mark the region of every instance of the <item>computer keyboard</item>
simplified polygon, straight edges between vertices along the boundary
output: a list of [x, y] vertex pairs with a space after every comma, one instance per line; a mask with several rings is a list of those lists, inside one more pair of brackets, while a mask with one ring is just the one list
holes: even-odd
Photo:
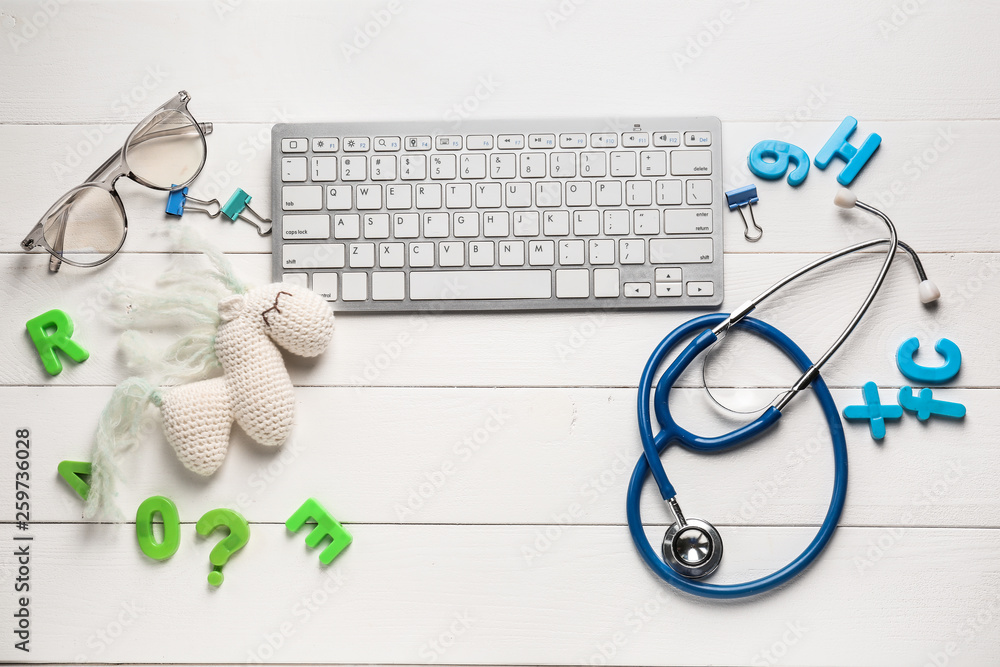
[[721, 124], [715, 117], [629, 119], [627, 124], [596, 120], [466, 120], [456, 129], [442, 129], [438, 123], [382, 122], [277, 124], [272, 132], [273, 271], [275, 280], [298, 282], [325, 296], [338, 311], [614, 309], [719, 306], [723, 296]]

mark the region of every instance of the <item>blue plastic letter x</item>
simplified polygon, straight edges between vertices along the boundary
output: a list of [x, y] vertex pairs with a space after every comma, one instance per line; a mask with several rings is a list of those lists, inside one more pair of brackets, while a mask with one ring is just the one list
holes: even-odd
[[918, 419], [925, 422], [931, 415], [954, 418], [963, 418], [966, 413], [966, 407], [960, 403], [933, 399], [933, 391], [929, 388], [922, 388], [918, 396], [914, 396], [912, 388], [908, 386], [902, 386], [899, 391], [898, 398], [900, 405], [908, 411], [915, 412]]
[[845, 407], [843, 411], [844, 418], [850, 420], [860, 420], [865, 419], [869, 420], [871, 434], [874, 440], [882, 440], [885, 435], [885, 419], [900, 419], [904, 411], [900, 405], [881, 405], [877, 386], [874, 382], [870, 381], [863, 386], [864, 405], [853, 405]]

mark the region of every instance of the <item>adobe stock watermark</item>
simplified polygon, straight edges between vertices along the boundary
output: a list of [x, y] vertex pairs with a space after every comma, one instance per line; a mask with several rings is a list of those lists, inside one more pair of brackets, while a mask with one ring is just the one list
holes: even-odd
[[410, 486], [405, 501], [396, 503], [393, 507], [399, 521], [411, 519], [427, 502], [438, 494], [452, 477], [457, 474], [461, 467], [473, 459], [511, 419], [511, 415], [503, 405], [488, 408], [486, 416], [480, 425], [454, 443], [448, 456], [434, 468], [424, 473], [416, 484]]
[[[953, 633], [966, 643], [970, 642], [981, 633], [995, 625], [1000, 614], [1000, 595], [994, 595], [973, 614], [961, 621]], [[946, 667], [951, 664], [952, 659], [961, 653], [962, 647], [957, 641], [942, 642], [938, 650], [927, 652], [927, 659], [920, 667]]]
[[796, 132], [806, 122], [813, 119], [820, 110], [828, 103], [832, 96], [825, 83], [810, 86], [808, 93], [802, 103], [784, 115], [783, 119], [777, 124], [776, 128], [782, 140], [789, 143], [794, 137]]
[[140, 607], [134, 601], [123, 601], [114, 617], [102, 627], [95, 630], [88, 636], [84, 643], [93, 653], [79, 654], [74, 658], [74, 662], [83, 663], [94, 660], [100, 656], [120, 638], [146, 611], [145, 607]]
[[691, 65], [699, 58], [722, 36], [729, 26], [735, 23], [739, 13], [747, 9], [751, 4], [751, 0], [733, 0], [736, 9], [726, 8], [721, 10], [716, 17], [703, 21], [703, 28], [687, 38], [685, 47], [681, 50], [672, 52], [673, 60], [679, 72], [683, 72], [685, 68]]
[[440, 633], [424, 642], [418, 650], [419, 658], [428, 663], [438, 662], [460, 639], [474, 627], [476, 620], [467, 609], [460, 612], [456, 612], [448, 626]]
[[[78, 167], [82, 164], [83, 160], [92, 154], [117, 127], [111, 122], [94, 125], [87, 125], [81, 132], [82, 138], [74, 144], [67, 145], [65, 156], [60, 160], [52, 163], [53, 174], [60, 183]], [[139, 105], [146, 106], [151, 93], [159, 89], [169, 74], [158, 65], [147, 67], [143, 77], [139, 83], [123, 93], [111, 103], [110, 109], [123, 123]], [[117, 150], [120, 146], [113, 146], [109, 152]], [[94, 167], [98, 166], [99, 162], [95, 162]]]
[[800, 621], [787, 621], [779, 638], [766, 647], [755, 654], [750, 660], [750, 664], [754, 667], [764, 667], [779, 664], [788, 653], [790, 648], [798, 644], [808, 630]]
[[15, 54], [24, 46], [40, 34], [62, 10], [62, 6], [69, 4], [70, 0], [43, 0], [37, 4], [38, 10], [19, 20], [11, 14], [0, 12], [0, 24], [12, 31], [8, 35], [8, 41]]
[[252, 491], [244, 491], [237, 494], [233, 503], [236, 509], [243, 511], [252, 506], [257, 499], [280, 477], [286, 472], [291, 465], [307, 448], [297, 438], [292, 438], [281, 447], [279, 452], [273, 456], [271, 460], [259, 466], [246, 478], [246, 486]]
[[471, 93], [455, 103], [443, 113], [443, 120], [449, 123], [452, 130], [457, 130], [465, 120], [472, 118], [478, 111], [483, 103], [491, 97], [501, 87], [502, 82], [496, 80], [493, 74], [488, 74], [479, 77], [472, 89]]
[[883, 39], [886, 40], [892, 35], [897, 32], [913, 18], [918, 13], [922, 6], [926, 4], [927, 0], [903, 0], [903, 2], [893, 5], [889, 14], [880, 18], [876, 24]]
[[341, 41], [339, 46], [345, 61], [349, 63], [358, 56], [372, 44], [403, 10], [404, 6], [401, 0], [389, 0], [383, 8], [371, 11], [370, 18], [360, 25], [355, 26], [350, 41]]
[[546, 9], [544, 16], [549, 26], [552, 31], [556, 30], [560, 24], [564, 23], [571, 18], [582, 5], [585, 4], [586, 0], [560, 0], [554, 9]]
[[286, 618], [270, 631], [261, 634], [259, 644], [248, 650], [246, 664], [262, 664], [271, 660], [276, 654], [296, 633], [298, 628], [310, 622], [319, 612], [344, 586], [344, 577], [340, 567], [332, 567], [326, 573], [320, 585], [300, 597], [287, 611]]
[[[926, 145], [903, 162], [900, 169], [903, 177], [893, 179], [887, 188], [881, 190], [873, 197], [883, 209], [889, 209], [918, 182], [929, 172], [938, 161], [953, 148], [956, 142], [961, 136], [951, 126], [938, 127], [933, 138], [928, 141]], [[853, 228], [849, 229], [853, 233]]]

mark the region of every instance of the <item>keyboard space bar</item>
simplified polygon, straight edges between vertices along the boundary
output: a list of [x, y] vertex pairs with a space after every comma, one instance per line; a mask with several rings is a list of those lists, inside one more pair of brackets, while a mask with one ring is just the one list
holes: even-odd
[[552, 276], [549, 270], [465, 270], [461, 271], [430, 271], [410, 273], [410, 300], [466, 300], [499, 299], [549, 299], [552, 294]]

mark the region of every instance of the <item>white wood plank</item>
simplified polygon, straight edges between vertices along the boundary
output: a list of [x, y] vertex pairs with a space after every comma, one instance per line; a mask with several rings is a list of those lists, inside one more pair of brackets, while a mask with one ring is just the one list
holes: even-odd
[[[894, 537], [882, 529], [843, 528], [813, 567], [793, 583], [763, 598], [733, 603], [708, 602], [680, 595], [654, 578], [637, 556], [625, 531], [618, 527], [570, 527], [555, 531], [546, 551], [529, 562], [521, 551], [533, 545], [541, 529], [529, 526], [491, 527], [350, 525], [355, 542], [325, 571], [300, 535], [289, 535], [281, 525], [252, 525], [250, 541], [224, 568], [225, 580], [218, 590], [207, 590], [208, 552], [217, 539], [198, 540], [191, 524], [183, 525], [179, 552], [170, 560], [157, 564], [139, 554], [131, 526], [34, 526], [31, 568], [32, 653], [23, 656], [4, 641], [2, 658], [49, 662], [247, 662], [256, 657], [283, 662], [501, 664], [603, 664], [602, 647], [613, 664], [688, 665], [702, 662], [710, 650], [712, 663], [730, 665], [767, 665], [763, 650], [778, 654], [785, 665], [920, 665], [952, 641], [959, 652], [949, 665], [988, 665], [1000, 648], [996, 629], [999, 531], [910, 528]], [[729, 583], [762, 574], [789, 560], [812, 536], [809, 528], [738, 528], [729, 532], [725, 561], [714, 579]], [[0, 596], [0, 612], [11, 619], [13, 595]], [[5, 548], [0, 560], [9, 569], [13, 555]], [[955, 544], [962, 545], [961, 567], [955, 564]], [[280, 648], [270, 652], [269, 636]]]
[[[1000, 251], [1000, 235], [985, 233], [1000, 215], [980, 198], [962, 193], [989, 191], [994, 185], [990, 170], [975, 167], [990, 163], [1000, 150], [1000, 123], [993, 121], [870, 121], [862, 118], [860, 132], [878, 131], [884, 138], [879, 151], [852, 186], [862, 199], [884, 209], [896, 222], [901, 237], [921, 252]], [[726, 190], [755, 181], [761, 200], [754, 211], [766, 234], [756, 245], [744, 241], [742, 223], [736, 213], [726, 213], [726, 253], [827, 252], [883, 233], [882, 224], [862, 213], [846, 215], [832, 204], [840, 161], [823, 171], [814, 167], [803, 186], [791, 188], [783, 181], [769, 182], [750, 175], [746, 165], [748, 152], [757, 141], [772, 138], [795, 143], [814, 156], [837, 125], [837, 121], [792, 123], [784, 122], [724, 122], [724, 182]], [[132, 127], [128, 123], [105, 126], [95, 125], [0, 125], [0, 178], [16, 187], [1, 195], [8, 222], [0, 228], [0, 251], [17, 252], [22, 237], [60, 195], [83, 180], [108, 155], [121, 146]], [[224, 203], [237, 186], [252, 194], [255, 210], [269, 216], [270, 124], [217, 123], [209, 141], [208, 163], [190, 190], [190, 195], [205, 200], [218, 198]], [[169, 248], [164, 233], [178, 221], [164, 213], [166, 196], [123, 179], [118, 185], [130, 219], [129, 236], [122, 252], [163, 252]], [[260, 239], [248, 224], [211, 219], [193, 212], [183, 216], [222, 249], [232, 252], [270, 252], [270, 239]]]
[[[330, 350], [317, 360], [288, 360], [295, 382], [309, 385], [478, 386], [635, 386], [650, 351], [670, 330], [696, 314], [691, 312], [623, 313], [590, 312], [518, 314], [517, 318], [501, 313], [443, 315], [429, 312], [406, 315], [340, 315]], [[150, 284], [166, 265], [166, 256], [129, 254], [87, 273], [67, 269], [53, 276], [46, 274], [43, 256], [0, 255], [0, 298], [10, 306], [0, 326], [6, 363], [0, 370], [0, 381], [6, 384], [117, 384], [127, 375], [116, 352], [117, 333], [98, 319], [110, 298], [104, 284], [113, 273]], [[897, 347], [912, 335], [928, 342], [926, 360], [935, 358], [928, 343], [946, 335], [961, 347], [967, 360], [954, 384], [967, 387], [996, 387], [997, 356], [991, 352], [991, 331], [969, 312], [1000, 312], [1000, 293], [990, 287], [1000, 269], [1000, 254], [929, 254], [924, 262], [945, 295], [935, 308], [924, 307], [917, 298], [915, 273], [902, 261], [895, 265], [880, 296], [851, 339], [823, 372], [832, 386], [859, 386], [870, 379], [881, 385], [899, 385], [904, 381], [894, 363]], [[821, 272], [790, 286], [754, 313], [786, 332], [815, 358], [826, 349], [866, 295], [880, 260], [876, 254]], [[23, 328], [25, 321], [51, 308], [65, 308], [77, 323], [77, 337], [91, 352], [91, 359], [52, 378], [45, 374]], [[752, 340], [742, 344], [735, 336], [722, 354], [720, 379], [743, 386], [789, 386], [798, 375], [771, 348]], [[778, 255], [732, 255], [727, 262], [725, 311], [733, 309], [815, 256], [782, 253]], [[269, 260], [260, 254], [234, 256], [238, 271], [249, 281], [268, 282]], [[700, 377], [690, 372], [683, 384], [701, 383]]]
[[[124, 459], [118, 504], [125, 517], [133, 518], [140, 501], [152, 495], [167, 495], [189, 514], [198, 515], [217, 506], [234, 507], [256, 522], [284, 522], [307, 494], [328, 497], [344, 521], [367, 523], [625, 524], [625, 491], [641, 449], [635, 425], [635, 392], [627, 389], [482, 389], [322, 388], [298, 387], [297, 428], [283, 450], [265, 450], [237, 431], [224, 466], [210, 479], [199, 478], [181, 467], [155, 422], [144, 432], [142, 445]], [[882, 526], [999, 527], [1000, 498], [993, 492], [1000, 465], [991, 442], [1000, 425], [996, 390], [943, 389], [937, 395], [967, 405], [966, 420], [919, 422], [912, 414], [889, 426], [884, 443], [872, 441], [866, 424], [846, 423], [850, 461], [849, 494], [841, 525]], [[708, 456], [672, 449], [663, 457], [686, 512], [721, 525], [811, 525], [824, 518], [832, 489], [833, 465], [829, 434], [811, 395], [784, 415], [779, 427], [759, 442], [727, 454]], [[82, 503], [55, 472], [61, 460], [89, 460], [95, 425], [109, 393], [106, 388], [0, 388], [0, 422], [10, 429], [29, 427], [32, 433], [33, 520], [49, 522], [81, 521]], [[692, 431], [713, 434], [734, 426], [709, 409], [701, 389], [681, 389], [672, 404]], [[668, 513], [649, 480], [644, 497], [644, 513], [650, 522], [669, 523]], [[833, 393], [839, 406], [861, 402], [857, 389]], [[14, 497], [13, 475], [0, 476], [0, 498]], [[13, 503], [0, 505], [0, 520], [14, 521]], [[759, 390], [754, 394], [764, 402], [771, 394]], [[886, 402], [893, 400], [894, 391], [882, 390]]]
[[[902, 9], [892, 0], [821, 5], [783, 2], [639, 3], [623, 16], [616, 3], [476, 3], [298, 2], [293, 5], [256, 0], [182, 4], [103, 2], [59, 5], [52, 19], [33, 20], [40, 5], [20, 0], [5, 5], [5, 55], [0, 68], [6, 91], [0, 113], [7, 122], [97, 122], [140, 119], [149, 104], [132, 102], [139, 97], [165, 98], [182, 87], [192, 92], [205, 115], [224, 121], [266, 122], [279, 111], [294, 120], [392, 117], [405, 108], [408, 115], [451, 120], [456, 103], [483, 117], [525, 116], [525, 100], [543, 100], [546, 115], [572, 115], [582, 108], [613, 119], [627, 109], [639, 112], [710, 113], [729, 119], [780, 121], [808, 103], [813, 88], [826, 89], [829, 99], [815, 110], [815, 117], [831, 120], [850, 114], [873, 118], [997, 118], [996, 53], [989, 45], [999, 9], [987, 0], [958, 3], [917, 3]], [[15, 45], [11, 40], [37, 22], [44, 24], [33, 38]], [[357, 35], [367, 29], [378, 35], [365, 45]], [[343, 53], [356, 39], [363, 48], [356, 54]], [[383, 15], [384, 29], [372, 24], [374, 15]]]

